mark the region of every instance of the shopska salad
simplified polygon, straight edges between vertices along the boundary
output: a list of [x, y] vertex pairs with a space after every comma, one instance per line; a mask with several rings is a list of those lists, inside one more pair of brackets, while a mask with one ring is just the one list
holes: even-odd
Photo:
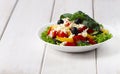
[[53, 25], [47, 27], [45, 31], [42, 32], [41, 36], [42, 40], [44, 40], [46, 42], [58, 45], [67, 46], [85, 46], [97, 44], [105, 41], [111, 38], [112, 37], [112, 33], [111, 35], [108, 30], [104, 29], [103, 25], [101, 24], [100, 24], [86, 14], [81, 11], [78, 11], [73, 14], [69, 13], [66, 13], [60, 16], [60, 18], [57, 22], [57, 24], [53, 24]]

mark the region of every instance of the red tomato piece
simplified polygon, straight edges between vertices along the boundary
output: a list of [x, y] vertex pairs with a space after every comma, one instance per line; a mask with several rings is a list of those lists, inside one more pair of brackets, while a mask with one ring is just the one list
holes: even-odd
[[76, 46], [76, 43], [71, 42], [67, 42], [66, 44], [65, 42], [65, 46]]
[[89, 43], [92, 44], [96, 44], [96, 42], [92, 39], [88, 39]]
[[55, 38], [57, 34], [57, 31], [53, 31], [52, 33], [52, 37]]
[[87, 32], [88, 33], [90, 34], [94, 32], [94, 30], [90, 29], [88, 29]]
[[65, 23], [65, 26], [69, 26], [70, 25], [69, 21], [66, 25]]
[[73, 37], [73, 40], [76, 42], [81, 41], [79, 40], [84, 41], [87, 39], [81, 35], [77, 35]]
[[59, 31], [57, 35], [57, 36], [62, 37], [68, 37], [68, 34], [61, 31]]
[[81, 27], [83, 28], [78, 28], [78, 32], [80, 33], [84, 31], [84, 30], [88, 28], [85, 26]]

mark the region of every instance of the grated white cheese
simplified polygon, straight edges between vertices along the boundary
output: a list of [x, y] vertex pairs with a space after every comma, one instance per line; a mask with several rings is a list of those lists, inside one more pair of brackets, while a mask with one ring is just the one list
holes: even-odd
[[74, 36], [74, 34], [72, 34], [67, 38], [73, 38]]
[[64, 18], [63, 20], [65, 25], [68, 21], [69, 23], [69, 18]]
[[60, 25], [55, 28], [54, 29], [54, 30], [59, 31], [66, 33], [70, 30], [69, 29], [67, 26], [66, 28], [64, 24], [62, 24]]
[[75, 24], [73, 21], [70, 26], [71, 27], [81, 28], [85, 25], [81, 24]]
[[87, 32], [83, 31], [85, 32], [82, 32], [82, 36], [85, 37], [87, 37]]
[[81, 33], [83, 37], [87, 37], [87, 32], [88, 28], [86, 29]]

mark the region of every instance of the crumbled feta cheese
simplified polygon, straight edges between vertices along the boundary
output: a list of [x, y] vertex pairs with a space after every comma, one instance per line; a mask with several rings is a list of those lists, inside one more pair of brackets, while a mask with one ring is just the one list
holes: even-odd
[[73, 38], [75, 36], [72, 34], [67, 38]]
[[85, 25], [81, 24], [75, 24], [73, 21], [70, 26], [71, 27], [81, 28]]
[[78, 33], [78, 35], [82, 35], [82, 33]]
[[69, 27], [65, 27], [65, 26], [66, 25], [62, 24], [60, 25], [53, 29], [57, 31], [63, 31], [61, 32], [67, 33], [69, 31]]
[[87, 37], [87, 32], [85, 31], [83, 31], [82, 34], [83, 37]]
[[87, 37], [87, 32], [88, 28], [86, 29], [81, 33], [83, 37]]
[[84, 25], [83, 24], [79, 24], [79, 28], [82, 28]]

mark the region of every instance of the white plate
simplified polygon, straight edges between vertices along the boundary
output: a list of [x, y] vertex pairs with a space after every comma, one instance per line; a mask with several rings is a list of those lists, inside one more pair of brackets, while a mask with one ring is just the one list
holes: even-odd
[[48, 24], [41, 28], [40, 28], [38, 32], [38, 36], [42, 42], [46, 43], [50, 48], [55, 49], [66, 52], [83, 52], [93, 50], [100, 47], [101, 45], [105, 45], [103, 44], [111, 40], [115, 35], [113, 35], [114, 34], [116, 33], [114, 29], [112, 27], [105, 25], [104, 24], [105, 29], [108, 29], [110, 33], [112, 33], [113, 36], [112, 38], [108, 40], [101, 43], [88, 46], [63, 46], [52, 44], [44, 41], [39, 37], [41, 37], [41, 33], [49, 26], [55, 24], [53, 23], [48, 23]]

